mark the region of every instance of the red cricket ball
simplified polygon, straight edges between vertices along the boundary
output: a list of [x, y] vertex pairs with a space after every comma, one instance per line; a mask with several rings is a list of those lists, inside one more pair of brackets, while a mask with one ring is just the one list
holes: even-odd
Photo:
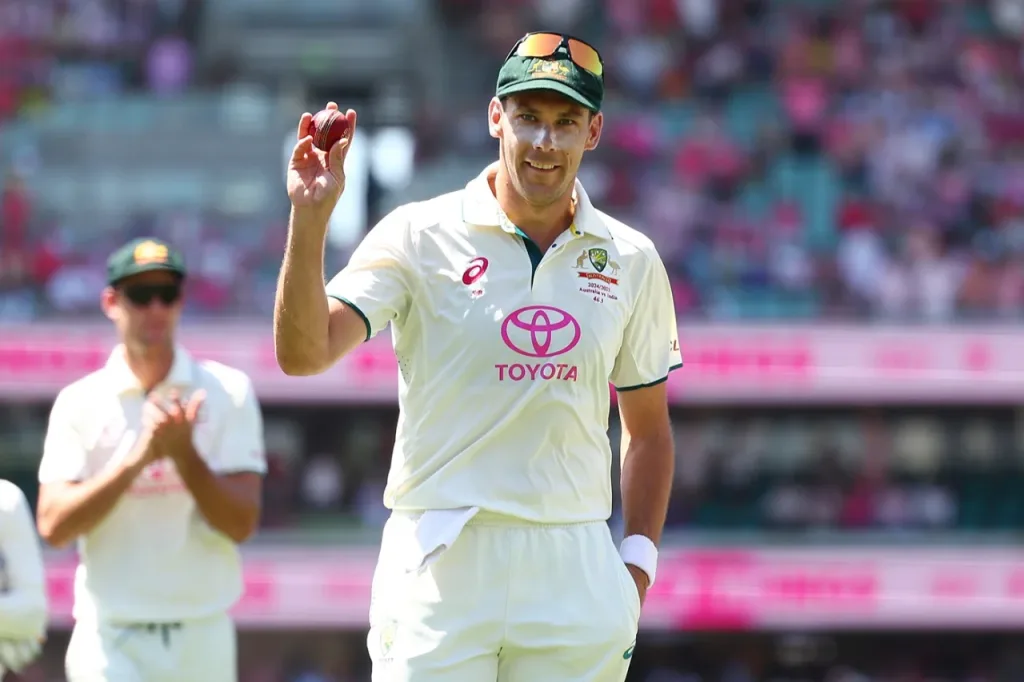
[[324, 151], [329, 151], [335, 143], [348, 135], [349, 129], [349, 122], [345, 114], [339, 110], [325, 109], [315, 114], [311, 120], [306, 133], [312, 137], [314, 146]]

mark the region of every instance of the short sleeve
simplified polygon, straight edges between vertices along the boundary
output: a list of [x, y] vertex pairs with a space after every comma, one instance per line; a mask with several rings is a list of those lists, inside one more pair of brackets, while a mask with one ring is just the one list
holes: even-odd
[[622, 344], [612, 372], [611, 381], [618, 391], [627, 391], [657, 384], [666, 380], [670, 372], [683, 366], [678, 340], [678, 331], [670, 283], [665, 267], [657, 253], [653, 249], [637, 300], [624, 334]]
[[329, 281], [326, 287], [326, 294], [349, 305], [362, 317], [367, 329], [367, 339], [372, 338], [392, 321], [401, 322], [407, 313], [411, 298], [411, 273], [409, 249], [409, 224], [406, 208], [401, 207], [393, 211], [370, 230], [353, 253], [347, 266]]
[[75, 421], [77, 412], [74, 397], [66, 388], [58, 394], [50, 413], [38, 477], [41, 484], [82, 481], [86, 476], [87, 454]]
[[267, 470], [262, 413], [251, 380], [246, 379], [244, 388], [239, 390], [224, 414], [224, 421], [219, 427], [220, 436], [216, 452], [209, 462], [211, 469], [218, 474], [249, 472], [265, 474]]

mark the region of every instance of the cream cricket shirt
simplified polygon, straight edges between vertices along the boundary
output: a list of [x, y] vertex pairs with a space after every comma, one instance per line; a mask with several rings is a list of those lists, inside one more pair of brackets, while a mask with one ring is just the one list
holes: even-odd
[[[200, 618], [224, 612], [238, 600], [243, 588], [240, 557], [235, 543], [206, 524], [170, 460], [160, 460], [147, 467], [106, 519], [78, 541], [80, 563], [76, 574], [74, 616], [78, 621], [169, 622]], [[85, 480], [126, 457], [140, 434], [142, 409], [146, 396], [124, 360], [123, 347], [114, 350], [106, 366], [61, 390], [52, 409], [39, 474], [40, 483]], [[179, 346], [169, 377], [154, 390], [164, 395], [176, 388], [184, 399], [201, 388], [207, 395], [194, 436], [195, 448], [215, 473], [250, 471], [263, 474], [266, 470], [261, 412], [249, 378], [244, 373], [217, 363], [195, 361]]]
[[651, 240], [594, 208], [578, 181], [576, 221], [544, 255], [503, 216], [486, 180], [492, 166], [460, 191], [398, 208], [372, 229], [355, 251], [349, 264], [327, 284], [327, 293], [355, 307], [365, 318], [369, 338], [391, 323], [399, 368], [399, 424], [384, 504], [395, 510], [416, 511], [474, 507], [535, 522], [556, 523], [603, 520], [611, 516], [611, 450], [607, 432], [611, 383], [622, 391], [659, 383], [681, 364], [674, 309], [668, 276]]

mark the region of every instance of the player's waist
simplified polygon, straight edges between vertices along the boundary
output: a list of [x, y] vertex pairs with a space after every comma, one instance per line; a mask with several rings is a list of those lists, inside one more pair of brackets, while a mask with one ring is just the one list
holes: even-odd
[[[552, 528], [580, 526], [608, 522], [603, 518], [592, 517], [574, 518], [561, 516], [550, 519], [523, 516], [514, 513], [483, 509], [478, 509], [463, 525], [470, 526], [518, 527], [548, 527]], [[391, 514], [393, 517], [415, 521], [437, 514], [452, 514], [468, 508], [457, 508], [453, 509], [394, 509]]]
[[[477, 458], [450, 462], [440, 471], [424, 476], [415, 471], [390, 481], [384, 496], [385, 505], [391, 509], [414, 513], [475, 507], [484, 512], [480, 517], [493, 525], [568, 525], [604, 521], [610, 516], [612, 503], [611, 479], [607, 469], [600, 475], [600, 471], [553, 471], [555, 467], [546, 465], [530, 474], [507, 467], [491, 466]], [[542, 457], [545, 461], [558, 458]]]
[[99, 617], [97, 620], [106, 624], [126, 628], [143, 630], [151, 632], [166, 629], [171, 631], [188, 627], [203, 626], [218, 622], [228, 616], [228, 611], [220, 607], [216, 607], [211, 609], [202, 611], [192, 615], [181, 616], [171, 619], [167, 618], [151, 617], [128, 618], [115, 616]]
[[156, 633], [172, 632], [186, 628], [193, 628], [216, 622], [227, 617], [228, 609], [218, 604], [206, 609], [175, 613], [163, 612], [133, 613], [127, 610], [98, 608], [91, 606], [83, 608], [77, 603], [74, 615], [76, 624], [87, 626], [106, 626], [128, 630], [135, 630], [141, 632]]
[[196, 567], [186, 575], [203, 575], [206, 579], [200, 580], [179, 575], [172, 579], [161, 580], [159, 576], [143, 584], [133, 579], [107, 574], [93, 566], [76, 571], [73, 612], [75, 619], [123, 626], [138, 625], [144, 627], [203, 621], [227, 613], [243, 593], [243, 581], [240, 568], [230, 572], [218, 572], [211, 566]]
[[518, 533], [523, 529], [531, 533], [536, 530], [546, 534], [548, 530], [581, 529], [577, 532], [591, 532], [601, 521], [586, 520], [548, 523], [473, 506], [456, 508], [418, 511], [400, 510], [393, 512], [383, 531], [380, 561], [387, 563], [397, 562], [407, 571], [422, 571], [452, 547], [467, 528], [476, 528], [487, 534], [511, 532]]

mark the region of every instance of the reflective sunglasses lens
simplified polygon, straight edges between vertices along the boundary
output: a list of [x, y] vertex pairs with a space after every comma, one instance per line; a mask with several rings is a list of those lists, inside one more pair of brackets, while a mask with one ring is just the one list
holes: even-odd
[[543, 33], [531, 34], [524, 38], [517, 50], [517, 55], [521, 57], [533, 57], [538, 58], [549, 57], [555, 52], [562, 42], [562, 36], [557, 34]]
[[[562, 45], [563, 35], [549, 33], [537, 33], [526, 36], [515, 51], [519, 57], [542, 58], [550, 57]], [[579, 40], [570, 38], [568, 42], [570, 57], [577, 66], [597, 76], [603, 76], [603, 65], [599, 55], [593, 47]]]
[[603, 76], [603, 66], [599, 55], [595, 49], [587, 44], [575, 39], [569, 39], [569, 48], [572, 59], [578, 66], [592, 73], [597, 76]]

